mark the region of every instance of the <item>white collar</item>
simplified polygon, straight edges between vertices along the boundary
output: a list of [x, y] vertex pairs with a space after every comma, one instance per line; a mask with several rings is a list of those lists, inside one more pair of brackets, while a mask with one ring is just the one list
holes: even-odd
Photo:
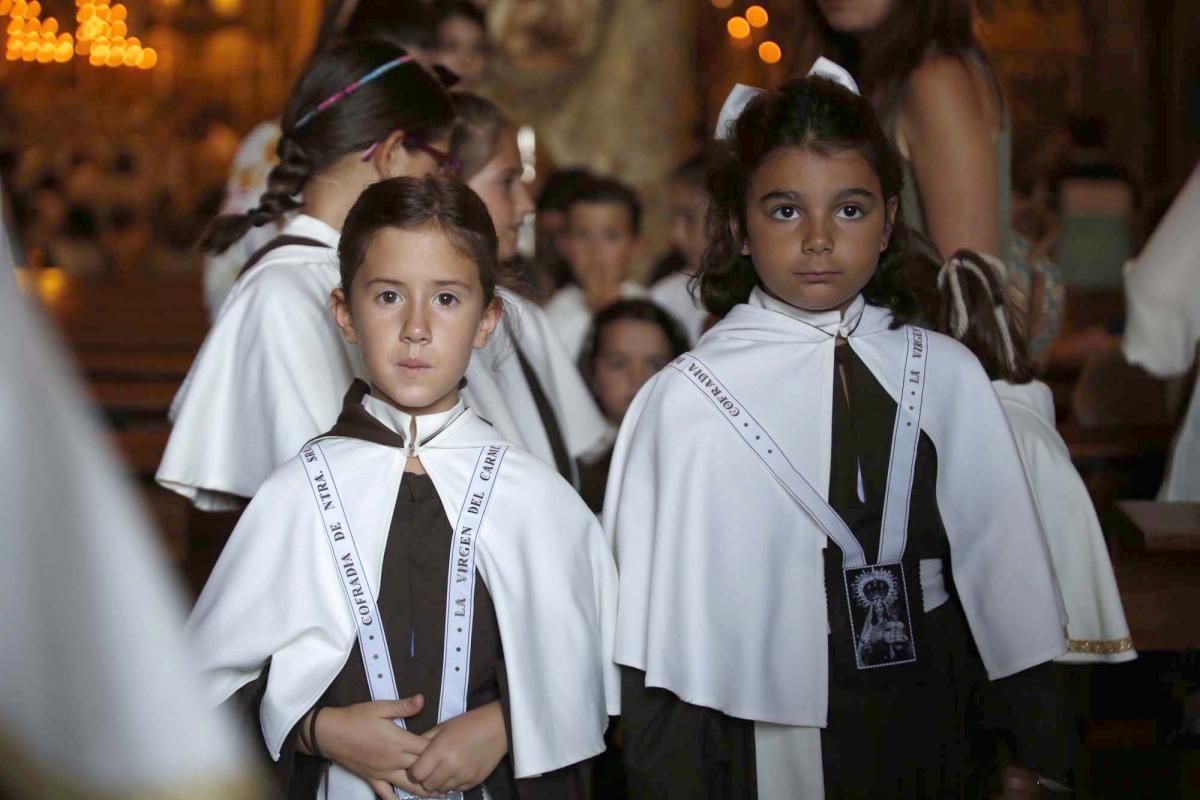
[[282, 235], [303, 237], [316, 240], [329, 247], [336, 250], [340, 240], [340, 232], [323, 221], [311, 216], [301, 213], [292, 218], [283, 229]]
[[800, 309], [770, 295], [760, 287], [755, 287], [747, 301], [748, 305], [782, 314], [819, 330], [831, 337], [848, 338], [855, 333], [861, 320], [866, 303], [861, 294], [857, 296], [843, 314], [835, 309], [817, 312]]
[[[461, 398], [453, 408], [444, 412], [413, 416], [404, 412], [387, 402], [368, 393], [363, 398], [362, 405], [369, 414], [401, 437], [409, 448], [410, 455], [417, 455], [437, 437], [448, 429], [466, 410], [465, 402]], [[415, 446], [408, 438], [414, 422], [416, 426]]]

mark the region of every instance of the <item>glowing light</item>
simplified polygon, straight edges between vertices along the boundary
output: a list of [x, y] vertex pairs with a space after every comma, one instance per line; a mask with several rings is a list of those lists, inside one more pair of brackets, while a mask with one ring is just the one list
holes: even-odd
[[740, 16], [734, 16], [729, 19], [727, 23], [727, 28], [729, 35], [735, 39], [746, 39], [750, 34], [750, 26], [746, 19]]
[[[8, 36], [5, 54], [8, 60], [67, 63], [76, 56], [87, 56], [90, 63], [96, 66], [151, 68], [158, 62], [157, 53], [148, 53], [136, 37], [128, 37], [128, 8], [121, 3], [112, 4], [110, 0], [74, 0], [77, 9], [75, 35], [63, 32], [57, 18], [41, 19], [42, 6], [39, 0], [0, 0], [0, 16], [7, 13], [11, 18], [5, 29]], [[240, 8], [242, 0], [230, 0]]]
[[745, 11], [745, 18], [751, 27], [758, 28], [763, 28], [769, 23], [769, 16], [765, 8], [759, 5], [752, 5]]
[[773, 41], [768, 40], [761, 43], [758, 48], [758, 54], [761, 60], [768, 64], [776, 64], [782, 59], [782, 52], [780, 46]]

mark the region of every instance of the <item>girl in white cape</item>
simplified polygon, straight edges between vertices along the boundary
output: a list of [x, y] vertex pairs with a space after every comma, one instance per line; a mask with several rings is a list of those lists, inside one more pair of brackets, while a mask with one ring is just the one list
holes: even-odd
[[1016, 770], [1006, 773], [1005, 797], [1032, 796], [1066, 772], [1050, 661], [1066, 652], [1060, 602], [1040, 525], [1009, 427], [986, 375], [970, 352], [951, 339], [907, 325], [920, 307], [906, 281], [909, 269], [929, 266], [897, 214], [902, 169], [868, 102], [831, 80], [807, 77], [753, 99], [737, 119], [724, 155], [710, 171], [710, 244], [699, 276], [702, 300], [722, 321], [641, 390], [623, 422], [614, 455], [603, 518], [622, 572], [615, 655], [622, 671], [624, 753], [632, 798], [921, 798], [965, 796], [974, 776], [966, 733], [970, 690], [983, 672], [1006, 691]]
[[[578, 485], [577, 459], [593, 451], [609, 437], [608, 426], [578, 370], [543, 311], [519, 292], [500, 288], [499, 293], [509, 312], [486, 347], [474, 356], [467, 372], [467, 402], [508, 438], [555, 467], [565, 477]], [[462, 167], [461, 179], [483, 199], [496, 226], [501, 260], [507, 262], [516, 256], [519, 228], [534, 208], [521, 174], [523, 169], [514, 126], [501, 109], [490, 101], [470, 93], [453, 92], [457, 116], [449, 148]]]
[[1067, 612], [1068, 652], [1058, 660], [1065, 663], [1125, 662], [1136, 657], [1101, 527], [1087, 489], [1070, 460], [1070, 454], [1056, 427], [1053, 398], [1048, 387], [1033, 377], [1027, 354], [1026, 334], [1018, 322], [1021, 316], [1013, 312], [1015, 298], [1003, 264], [993, 258], [962, 251], [944, 264], [938, 275], [939, 299], [935, 329], [959, 340], [977, 356], [991, 380], [1014, 434], [1047, 540]]
[[276, 467], [293, 457], [303, 443], [329, 427], [337, 417], [343, 394], [354, 378], [365, 375], [356, 348], [343, 343], [329, 314], [329, 294], [338, 284], [337, 249], [340, 229], [351, 206], [365, 187], [382, 179], [454, 170], [446, 149], [454, 116], [451, 100], [436, 78], [402, 49], [382, 41], [358, 39], [318, 52], [295, 86], [282, 117], [278, 164], [273, 168], [258, 206], [247, 213], [218, 216], [203, 244], [210, 252], [221, 252], [254, 227], [273, 223], [292, 210], [297, 212], [279, 235], [251, 257], [227, 298], [171, 408], [173, 429], [156, 477], [160, 484], [184, 495], [205, 511], [240, 509]]
[[245, 511], [194, 610], [188, 631], [213, 703], [223, 702], [269, 667], [259, 712], [263, 734], [272, 756], [289, 755], [290, 796], [350, 799], [441, 795], [462, 792], [470, 798], [584, 798], [587, 760], [601, 751], [608, 714], [616, 712], [616, 676], [610, 660], [617, 576], [597, 523], [570, 485], [543, 463], [512, 446], [463, 404], [458, 390], [473, 350], [483, 347], [498, 324], [496, 237], [485, 206], [471, 190], [455, 182], [400, 178], [373, 184], [350, 210], [338, 248], [342, 283], [333, 296], [335, 321], [347, 342], [359, 348], [371, 382], [352, 386], [336, 425], [273, 473]]

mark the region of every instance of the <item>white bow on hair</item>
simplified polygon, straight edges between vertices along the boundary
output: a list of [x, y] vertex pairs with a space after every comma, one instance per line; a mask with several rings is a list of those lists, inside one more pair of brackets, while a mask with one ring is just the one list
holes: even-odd
[[[731, 89], [724, 102], [718, 116], [714, 134], [716, 139], [721, 140], [732, 138], [733, 127], [748, 103], [758, 95], [765, 93], [764, 89], [739, 83]], [[831, 60], [820, 56], [809, 71], [808, 76], [818, 76], [834, 81], [856, 94], [861, 94], [855, 81], [847, 70]]]

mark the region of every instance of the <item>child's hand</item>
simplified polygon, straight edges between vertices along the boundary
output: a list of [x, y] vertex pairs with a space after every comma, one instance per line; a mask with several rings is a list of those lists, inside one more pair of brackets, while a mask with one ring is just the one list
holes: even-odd
[[397, 701], [373, 701], [342, 707], [328, 707], [323, 709], [317, 719], [317, 743], [323, 755], [366, 781], [381, 800], [394, 800], [392, 784], [417, 795], [425, 792], [407, 776], [407, 770], [431, 744], [428, 739], [400, 728], [392, 720], [412, 716], [420, 712], [424, 702], [421, 694]]
[[479, 708], [468, 711], [428, 731], [425, 735], [429, 740], [428, 746], [408, 772], [409, 779], [423, 787], [423, 793], [431, 795], [444, 794], [451, 791], [463, 791], [479, 785], [490, 775], [508, 751], [508, 742], [500, 702], [493, 702]]

